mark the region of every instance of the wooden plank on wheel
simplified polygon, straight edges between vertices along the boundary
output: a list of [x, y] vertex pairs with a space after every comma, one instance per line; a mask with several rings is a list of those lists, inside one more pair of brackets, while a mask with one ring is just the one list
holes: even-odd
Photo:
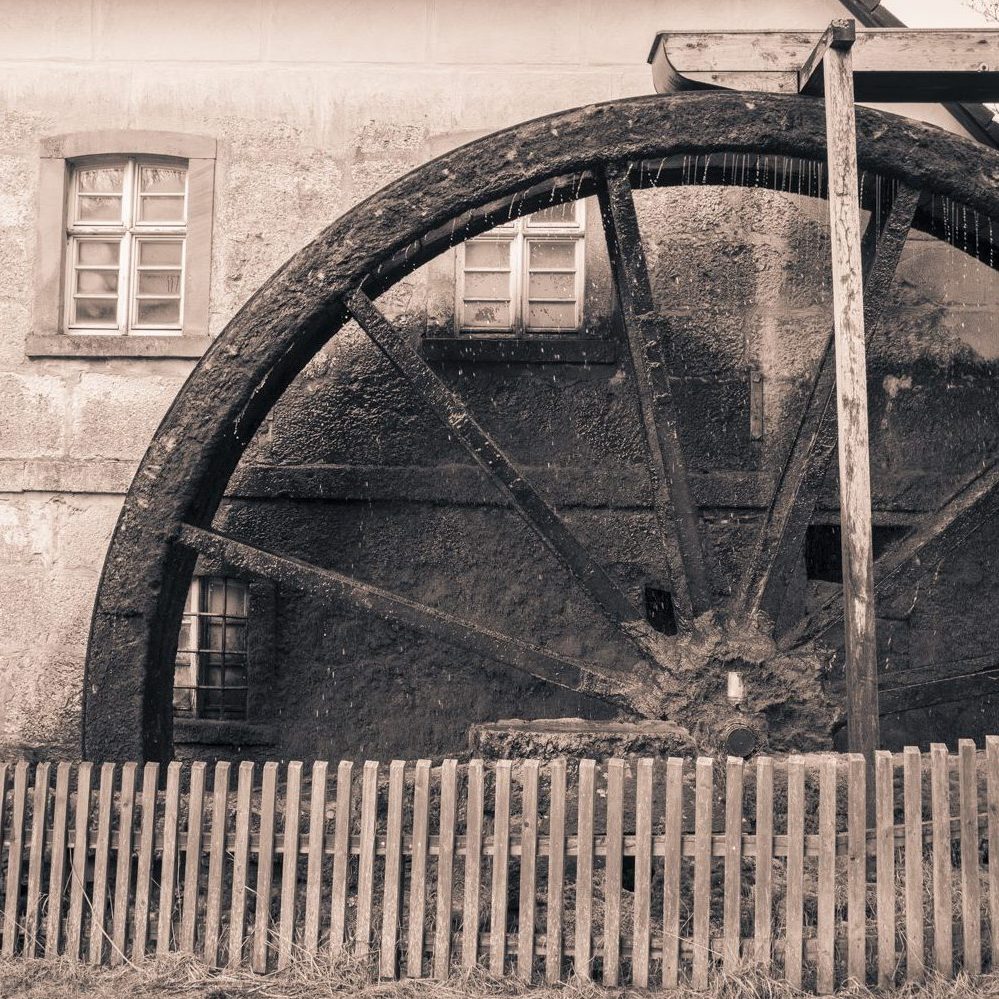
[[517, 974], [520, 979], [529, 983], [532, 975], [535, 940], [537, 873], [539, 764], [537, 760], [526, 760], [522, 763], [521, 844], [517, 955]]
[[138, 844], [138, 858], [136, 872], [131, 957], [133, 964], [145, 960], [148, 939], [153, 857], [155, 842], [159, 771], [159, 763], [152, 762], [144, 765], [140, 804], [141, 810], [141, 820]]
[[918, 748], [909, 746], [903, 750], [903, 783], [905, 839], [905, 901], [906, 979], [911, 982], [917, 982], [923, 979], [925, 969], [923, 907], [923, 838], [921, 756]]
[[723, 968], [726, 973], [734, 973], [740, 960], [741, 898], [742, 870], [742, 824], [744, 773], [744, 763], [741, 758], [729, 757], [726, 764], [724, 858], [723, 937]]
[[[73, 845], [70, 869], [70, 902], [66, 928], [66, 943], [64, 954], [72, 963], [80, 960], [83, 935], [83, 918], [87, 864], [89, 853], [89, 837], [93, 771], [93, 763], [85, 761], [78, 766], [73, 819], [74, 824]], [[0, 792], [5, 791], [5, 785], [0, 782]]]
[[565, 872], [566, 824], [566, 761], [562, 758], [553, 760], [549, 765], [550, 783], [548, 877], [546, 903], [546, 942], [545, 981], [551, 985], [561, 980], [563, 941], [563, 916]]
[[981, 891], [979, 869], [979, 850], [977, 788], [977, 753], [974, 741], [962, 738], [959, 742], [959, 770], [960, 850], [962, 897], [963, 953], [964, 971], [970, 975], [981, 974]]
[[677, 987], [679, 975], [680, 935], [680, 901], [683, 817], [683, 759], [670, 757], [666, 765], [666, 793], [664, 823], [664, 868], [662, 984], [665, 989], [673, 989]]
[[816, 940], [818, 946], [817, 963], [817, 990], [819, 994], [830, 994], [834, 987], [834, 947], [835, 943], [836, 817], [837, 804], [836, 797], [836, 757], [827, 754], [820, 760], [819, 769], [818, 874]]
[[481, 759], [472, 759], [468, 765], [467, 778], [465, 863], [464, 868], [464, 891], [462, 915], [462, 967], [466, 969], [475, 968], [478, 960], [478, 943], [484, 797], [484, 784], [483, 763]]
[[[63, 761], [57, 767], [53, 812], [53, 828], [48, 891], [48, 909], [45, 934], [45, 958], [53, 958], [59, 955], [61, 922], [65, 889], [65, 866], [67, 847], [69, 790], [72, 765]], [[0, 829], [2, 829], [2, 817], [0, 817]]]
[[284, 821], [282, 836], [282, 873], [280, 901], [277, 966], [279, 970], [286, 968], [291, 960], [295, 929], [300, 841], [302, 762], [292, 761], [287, 765], [286, 778]]
[[707, 989], [711, 958], [710, 935], [711, 880], [713, 808], [713, 759], [700, 756], [696, 761], [695, 780], [694, 878], [693, 887], [693, 956], [691, 988], [702, 991]]
[[453, 890], [457, 803], [457, 760], [447, 759], [442, 762], [438, 842], [437, 897], [433, 951], [433, 976], [439, 980], [447, 979], [451, 958], [451, 923], [453, 904]]
[[785, 903], [786, 913], [784, 977], [793, 988], [800, 988], [802, 979], [803, 937], [804, 814], [805, 762], [801, 756], [795, 755], [787, 759], [787, 844], [786, 891]]
[[416, 978], [422, 977], [425, 937], [426, 889], [428, 855], [430, 778], [431, 764], [430, 760], [419, 760], [416, 765], [414, 783], [412, 845], [410, 889], [408, 912], [408, 928], [406, 972], [407, 977]]
[[209, 847], [209, 864], [207, 876], [204, 939], [204, 961], [209, 968], [217, 968], [221, 928], [221, 915], [223, 903], [226, 835], [228, 823], [228, 813], [230, 762], [224, 761], [216, 763], [213, 783], [212, 806], [212, 820]]
[[383, 979], [393, 979], [397, 978], [399, 941], [403, 893], [402, 870], [403, 836], [403, 811], [405, 784], [405, 760], [395, 760], [390, 763], [389, 774], [388, 805], [386, 836], [384, 886], [381, 935], [379, 951], [379, 976]]
[[936, 743], [930, 746], [931, 799], [934, 932], [934, 960], [937, 973], [949, 979], [953, 972], [953, 938], [951, 840], [950, 824], [951, 816], [947, 748], [944, 744]]
[[652, 858], [653, 841], [652, 818], [654, 763], [653, 759], [640, 759], [636, 765], [635, 800], [635, 843], [634, 892], [632, 942], [632, 983], [635, 988], [648, 989], [651, 930], [650, 916], [651, 906]]
[[505, 961], [510, 842], [511, 760], [498, 760], [495, 764], [495, 796], [492, 871], [492, 888], [490, 913], [490, 942], [489, 967], [491, 974], [498, 977], [503, 974]]
[[773, 896], [772, 870], [773, 856], [773, 811], [774, 799], [773, 760], [767, 756], [757, 759], [756, 776], [756, 808], [754, 910], [754, 959], [764, 973], [770, 970], [772, 960]]
[[595, 761], [587, 758], [579, 761], [578, 782], [577, 854], [575, 890], [575, 917], [574, 972], [579, 979], [589, 980], [591, 976], [592, 920], [594, 848]]
[[312, 766], [309, 823], [308, 856], [306, 877], [303, 940], [302, 946], [306, 955], [313, 956], [317, 953], [320, 931], [323, 863], [325, 851], [325, 827], [328, 773], [328, 762], [316, 760]]
[[618, 984], [620, 971], [621, 903], [623, 852], [623, 814], [624, 760], [612, 759], [606, 763], [606, 778], [607, 782], [606, 805], [607, 810], [605, 844], [604, 911], [603, 982], [605, 986]]

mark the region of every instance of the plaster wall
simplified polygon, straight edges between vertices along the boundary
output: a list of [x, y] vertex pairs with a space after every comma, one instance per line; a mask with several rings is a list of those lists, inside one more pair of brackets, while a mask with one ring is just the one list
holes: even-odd
[[[45, 0], [32, 4], [0, 0], [0, 363], [0, 745], [12, 752], [76, 753], [80, 689], [89, 615], [106, 545], [135, 464], [193, 362], [159, 359], [27, 359], [24, 347], [33, 326], [39, 140], [52, 134], [97, 129], [165, 129], [214, 136], [218, 144], [209, 332], [213, 335], [278, 265], [332, 219], [394, 177], [470, 132], [493, 130], [552, 110], [652, 91], [645, 56], [655, 31], [665, 28], [820, 27], [844, 11], [834, 2], [609, 3], [579, 0], [542, 4], [415, 0], [321, 3], [308, 0], [206, 3], [182, 0], [166, 12], [139, 0]], [[768, 424], [792, 405], [809, 350], [784, 348], [788, 328], [815, 332], [821, 325], [821, 297], [796, 311], [773, 305], [793, 300], [794, 281], [784, 262], [802, 218], [773, 201], [746, 225], [748, 196], [729, 201], [714, 224], [732, 247], [723, 267], [702, 240], [704, 211], [719, 211], [675, 198], [646, 208], [647, 223], [676, 238], [656, 251], [657, 283], [681, 321], [675, 349], [691, 376], [681, 388], [694, 407], [707, 505], [715, 509], [716, 559], [725, 560], [743, 526], [731, 498], [759, 488], [780, 451], [749, 442], [743, 415], [746, 364], [753, 363], [784, 389], [767, 395]], [[912, 434], [897, 438], [892, 466], [917, 473], [956, 435], [963, 470], [992, 438], [947, 433], [946, 396], [929, 387], [942, 362], [961, 354], [955, 340], [918, 334], [929, 321], [994, 357], [989, 321], [993, 292], [974, 275], [955, 288], [931, 248], [929, 261], [909, 260], [904, 303], [919, 321], [906, 327], [914, 360], [935, 354], [936, 365], [923, 381], [906, 367], [877, 375], [878, 420], [912, 419]], [[371, 356], [357, 350], [343, 368], [318, 362], [295, 389], [260, 451], [268, 461], [306, 461], [335, 426], [336, 464], [429, 464], [442, 459], [421, 437], [388, 441], [407, 405]], [[540, 393], [549, 373], [539, 369], [490, 376], [476, 388], [474, 373], [451, 372], [482, 400], [530, 401], [549, 430], [544, 450], [515, 440], [531, 461], [637, 465], [637, 433], [617, 368], [601, 372], [572, 372], [552, 396]], [[412, 318], [440, 306], [441, 285], [422, 275], [396, 293], [394, 312]], [[546, 713], [548, 695], [529, 685], [507, 700], [511, 713]], [[438, 749], [457, 737], [453, 704], [420, 742]], [[691, 291], [708, 277], [719, 282], [711, 310], [699, 311]], [[940, 107], [894, 109], [959, 130]], [[508, 695], [499, 679], [491, 678], [495, 699], [468, 693], [486, 715]], [[629, 550], [628, 529], [608, 532], [607, 549]], [[741, 333], [746, 308], [758, 318], [751, 339]], [[342, 388], [324, 421], [311, 407], [331, 398]], [[288, 615], [307, 622], [315, 611], [289, 605]], [[416, 592], [436, 585], [430, 573], [412, 583]], [[375, 739], [374, 749], [418, 749]], [[432, 686], [444, 692], [451, 682], [446, 671]], [[918, 489], [913, 507], [933, 500]], [[418, 517], [438, 517], [431, 503]]]

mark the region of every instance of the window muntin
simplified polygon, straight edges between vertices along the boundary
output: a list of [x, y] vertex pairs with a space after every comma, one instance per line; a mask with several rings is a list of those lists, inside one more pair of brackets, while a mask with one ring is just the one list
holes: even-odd
[[246, 582], [227, 577], [202, 576], [194, 578], [190, 588], [180, 630], [174, 680], [174, 716], [210, 719], [247, 719], [248, 665], [247, 640], [249, 601], [249, 587]]
[[181, 162], [132, 157], [81, 161], [72, 169], [67, 234], [67, 329], [74, 331], [124, 334], [129, 332], [181, 334], [183, 322], [184, 274], [187, 227], [187, 166]]
[[462, 244], [459, 262], [459, 282], [456, 311], [458, 328], [467, 333], [500, 332], [545, 334], [575, 332], [580, 328], [582, 314], [584, 251], [584, 206], [582, 202], [569, 202], [538, 211], [529, 216], [505, 223]]

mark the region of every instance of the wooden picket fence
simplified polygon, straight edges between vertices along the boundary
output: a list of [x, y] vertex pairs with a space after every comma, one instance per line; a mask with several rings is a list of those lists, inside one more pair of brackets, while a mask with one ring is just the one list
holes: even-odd
[[928, 967], [945, 976], [982, 971], [999, 951], [999, 738], [989, 737], [985, 753], [963, 740], [955, 757], [943, 746], [877, 755], [871, 788], [862, 757], [830, 754], [754, 760], [635, 760], [418, 762], [339, 764], [331, 789], [327, 763], [239, 763], [234, 789], [230, 763], [154, 764], [134, 764], [0, 764], [2, 957], [57, 956], [112, 965], [176, 951], [196, 954], [211, 966], [247, 965], [259, 973], [286, 966], [298, 952], [360, 958], [382, 977], [445, 977], [459, 964], [551, 983], [576, 975], [644, 987], [707, 986], [712, 971], [754, 963], [796, 985], [826, 993], [842, 982], [920, 979]]

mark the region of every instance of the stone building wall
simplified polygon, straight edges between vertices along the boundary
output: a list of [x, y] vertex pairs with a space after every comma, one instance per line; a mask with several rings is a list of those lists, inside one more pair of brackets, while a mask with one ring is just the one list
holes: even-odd
[[[403, 172], [464, 137], [571, 106], [652, 91], [645, 55], [656, 29], [821, 26], [843, 10], [831, 0], [615, 5], [584, 0], [545, 4], [407, 0], [379, 3], [181, 1], [167, 11], [136, 0], [46, 0], [32, 5], [0, 0], [0, 388], [0, 745], [10, 752], [77, 753], [82, 666], [92, 603], [106, 545], [135, 464], [194, 361], [150, 358], [28, 358], [24, 345], [34, 329], [39, 142], [48, 135], [104, 129], [154, 129], [217, 138], [209, 331], [213, 336], [275, 268], [333, 218]], [[548, 635], [568, 651], [598, 646], [602, 638], [556, 571], [499, 508], [440, 494], [439, 472], [410, 469], [459, 462], [444, 440], [429, 438], [408, 399], [371, 349], [347, 333], [310, 366], [262, 433], [253, 454], [258, 462], [327, 463], [385, 470], [383, 495], [356, 484], [345, 490], [357, 503], [232, 499], [227, 518], [313, 552], [332, 539], [323, 557], [427, 599], [444, 600]], [[745, 409], [748, 366], [764, 372], [768, 427], [785, 426], [827, 312], [819, 275], [821, 228], [787, 199], [739, 194], [718, 201], [691, 187], [650, 199], [644, 210], [659, 298], [676, 321], [675, 353], [686, 374], [679, 391], [690, 413], [692, 459], [722, 584], [780, 453], [780, 430], [763, 442], [749, 441]], [[603, 708], [509, 676], [347, 615], [337, 623], [304, 600], [281, 602], [273, 655], [282, 742], [265, 750], [290, 754], [437, 751], [453, 747], [475, 717], [602, 712]], [[877, 348], [871, 395], [877, 484], [891, 478], [884, 502], [906, 516], [935, 503], [992, 447], [995, 422], [989, 386], [995, 287], [970, 264], [923, 240], [907, 255], [899, 304], [905, 353]], [[556, 465], [552, 486], [625, 583], [640, 586], [648, 518], [639, 501], [601, 507], [600, 496], [638, 479], [639, 439], [625, 376], [618, 366], [472, 370], [460, 365], [447, 370], [481, 415], [529, 466]], [[947, 570], [948, 593], [911, 632], [912, 661], [922, 664], [948, 652], [957, 619], [964, 637], [979, 624], [966, 593], [989, 585], [988, 546]], [[438, 265], [392, 293], [392, 313], [412, 327], [447, 314], [448, 276]], [[501, 562], [512, 553], [529, 586], [514, 587], [483, 571], [486, 553]], [[401, 710], [420, 718], [402, 735], [382, 721]], [[946, 113], [935, 107], [904, 110], [958, 131]], [[597, 303], [610, 287], [596, 259], [591, 294]], [[410, 504], [385, 499], [423, 488], [429, 502]], [[415, 545], [402, 563], [385, 557]]]

